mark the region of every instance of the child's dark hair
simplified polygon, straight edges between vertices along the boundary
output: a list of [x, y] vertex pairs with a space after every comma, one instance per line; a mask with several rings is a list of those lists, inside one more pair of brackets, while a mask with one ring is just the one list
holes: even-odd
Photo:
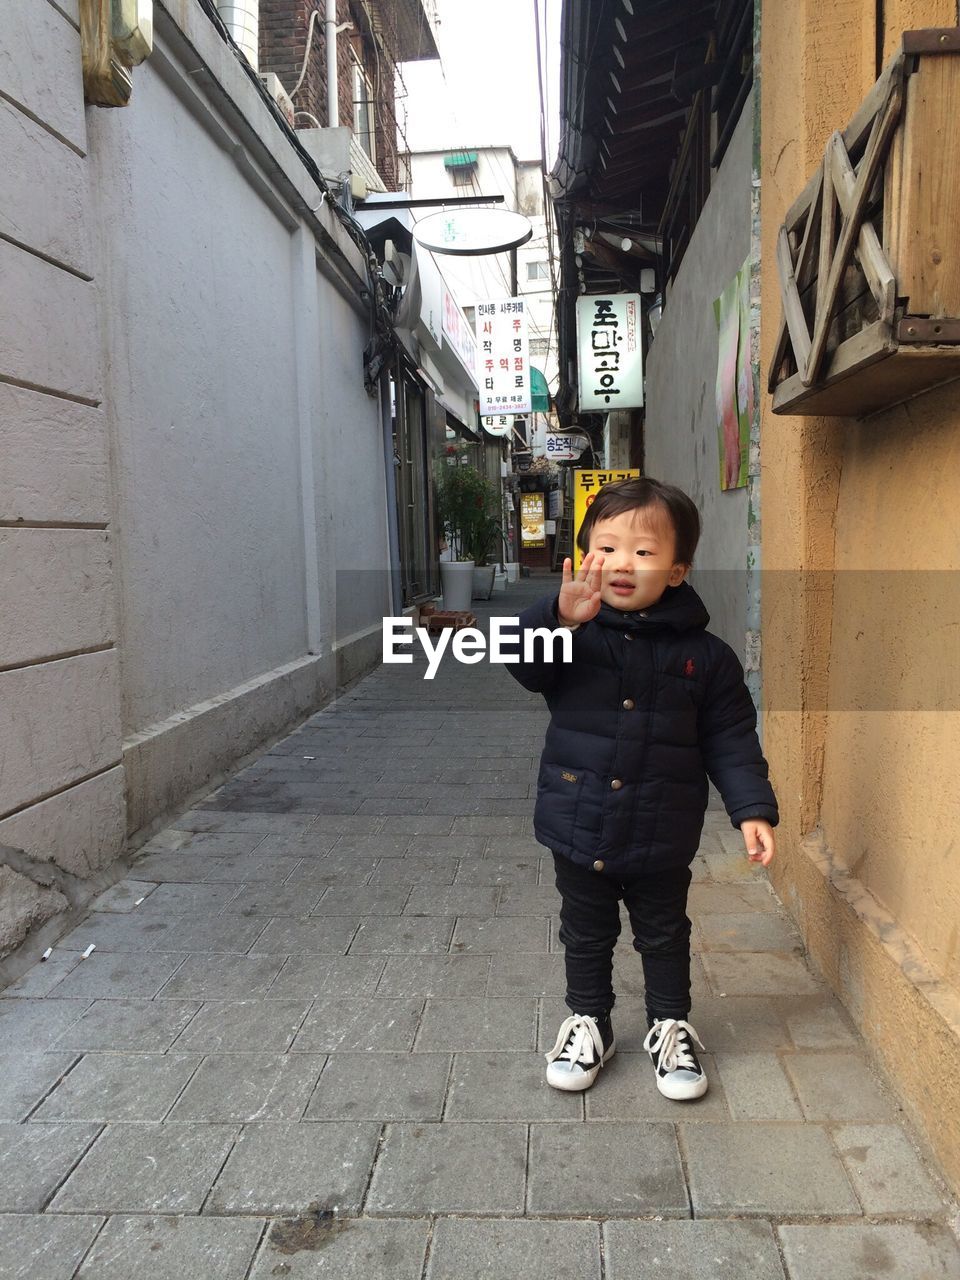
[[601, 487], [590, 506], [577, 534], [577, 545], [584, 554], [588, 551], [592, 529], [598, 520], [612, 518], [629, 511], [656, 508], [668, 519], [673, 528], [676, 546], [675, 556], [678, 563], [691, 565], [700, 535], [700, 518], [695, 504], [684, 492], [673, 486], [645, 477], [609, 482]]

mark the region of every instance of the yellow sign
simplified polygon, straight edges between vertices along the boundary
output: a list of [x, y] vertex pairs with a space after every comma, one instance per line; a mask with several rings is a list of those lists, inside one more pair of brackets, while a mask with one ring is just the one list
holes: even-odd
[[521, 493], [521, 537], [522, 545], [526, 547], [546, 547], [544, 523], [545, 519], [544, 498], [543, 492]]
[[[640, 477], [640, 469], [606, 470], [596, 470], [574, 469], [574, 537], [579, 530], [588, 509], [602, 485], [614, 481]], [[579, 569], [583, 557], [579, 548], [574, 541], [574, 573]]]

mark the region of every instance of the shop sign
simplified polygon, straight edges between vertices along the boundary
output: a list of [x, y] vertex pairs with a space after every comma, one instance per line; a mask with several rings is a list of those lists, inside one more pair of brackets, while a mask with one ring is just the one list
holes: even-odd
[[640, 477], [640, 469], [606, 470], [595, 470], [575, 469], [573, 473], [574, 479], [574, 571], [578, 570], [582, 559], [582, 554], [576, 543], [576, 535], [589, 508], [603, 484], [613, 481]]
[[581, 410], [612, 410], [641, 407], [643, 403], [643, 371], [641, 329], [641, 299], [639, 294], [614, 294], [606, 296], [585, 295], [578, 298], [576, 310], [578, 345], [579, 404]]
[[442, 314], [442, 330], [443, 334], [470, 374], [475, 375], [477, 356], [477, 345], [472, 329], [446, 285], [443, 283]]
[[481, 418], [481, 424], [485, 431], [491, 435], [503, 437], [509, 435], [513, 426], [513, 415], [499, 415], [494, 417], [485, 417]]
[[528, 347], [528, 321], [525, 299], [511, 298], [479, 303], [476, 308], [478, 349], [476, 373], [480, 394], [480, 413], [482, 417], [530, 413], [532, 409], [531, 386]]
[[544, 497], [543, 492], [521, 493], [521, 541], [523, 546], [531, 548], [546, 547]]
[[554, 461], [572, 460], [580, 457], [586, 446], [586, 440], [581, 436], [575, 436], [563, 433], [547, 432], [545, 438], [545, 450], [547, 458]]

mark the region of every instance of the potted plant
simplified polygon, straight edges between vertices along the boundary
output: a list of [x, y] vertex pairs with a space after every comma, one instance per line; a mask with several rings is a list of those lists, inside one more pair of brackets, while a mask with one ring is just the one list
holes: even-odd
[[[468, 538], [469, 553], [474, 562], [473, 579], [473, 598], [490, 599], [492, 595], [497, 564], [499, 560], [498, 552], [502, 541], [502, 528], [497, 516], [489, 512], [478, 516], [471, 526]], [[491, 508], [493, 500], [498, 500], [494, 491], [490, 502]]]
[[437, 488], [437, 511], [451, 554], [451, 560], [441, 560], [440, 567], [444, 608], [450, 610], [468, 610], [473, 596], [473, 574], [476, 554], [486, 558], [493, 540], [489, 530], [483, 535], [484, 523], [491, 517], [500, 498], [494, 487], [479, 470], [463, 458], [456, 456], [441, 466]]

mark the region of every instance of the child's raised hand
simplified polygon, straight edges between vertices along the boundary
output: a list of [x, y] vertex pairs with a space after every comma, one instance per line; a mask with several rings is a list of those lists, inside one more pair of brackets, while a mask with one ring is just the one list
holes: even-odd
[[601, 569], [604, 558], [602, 554], [590, 552], [584, 557], [578, 574], [574, 578], [571, 558], [566, 558], [563, 563], [562, 582], [558, 606], [559, 621], [564, 625], [575, 626], [590, 620], [599, 612], [601, 601]]
[[750, 819], [740, 825], [749, 860], [761, 863], [765, 868], [772, 861], [775, 851], [775, 840], [773, 830], [768, 822], [758, 819]]

